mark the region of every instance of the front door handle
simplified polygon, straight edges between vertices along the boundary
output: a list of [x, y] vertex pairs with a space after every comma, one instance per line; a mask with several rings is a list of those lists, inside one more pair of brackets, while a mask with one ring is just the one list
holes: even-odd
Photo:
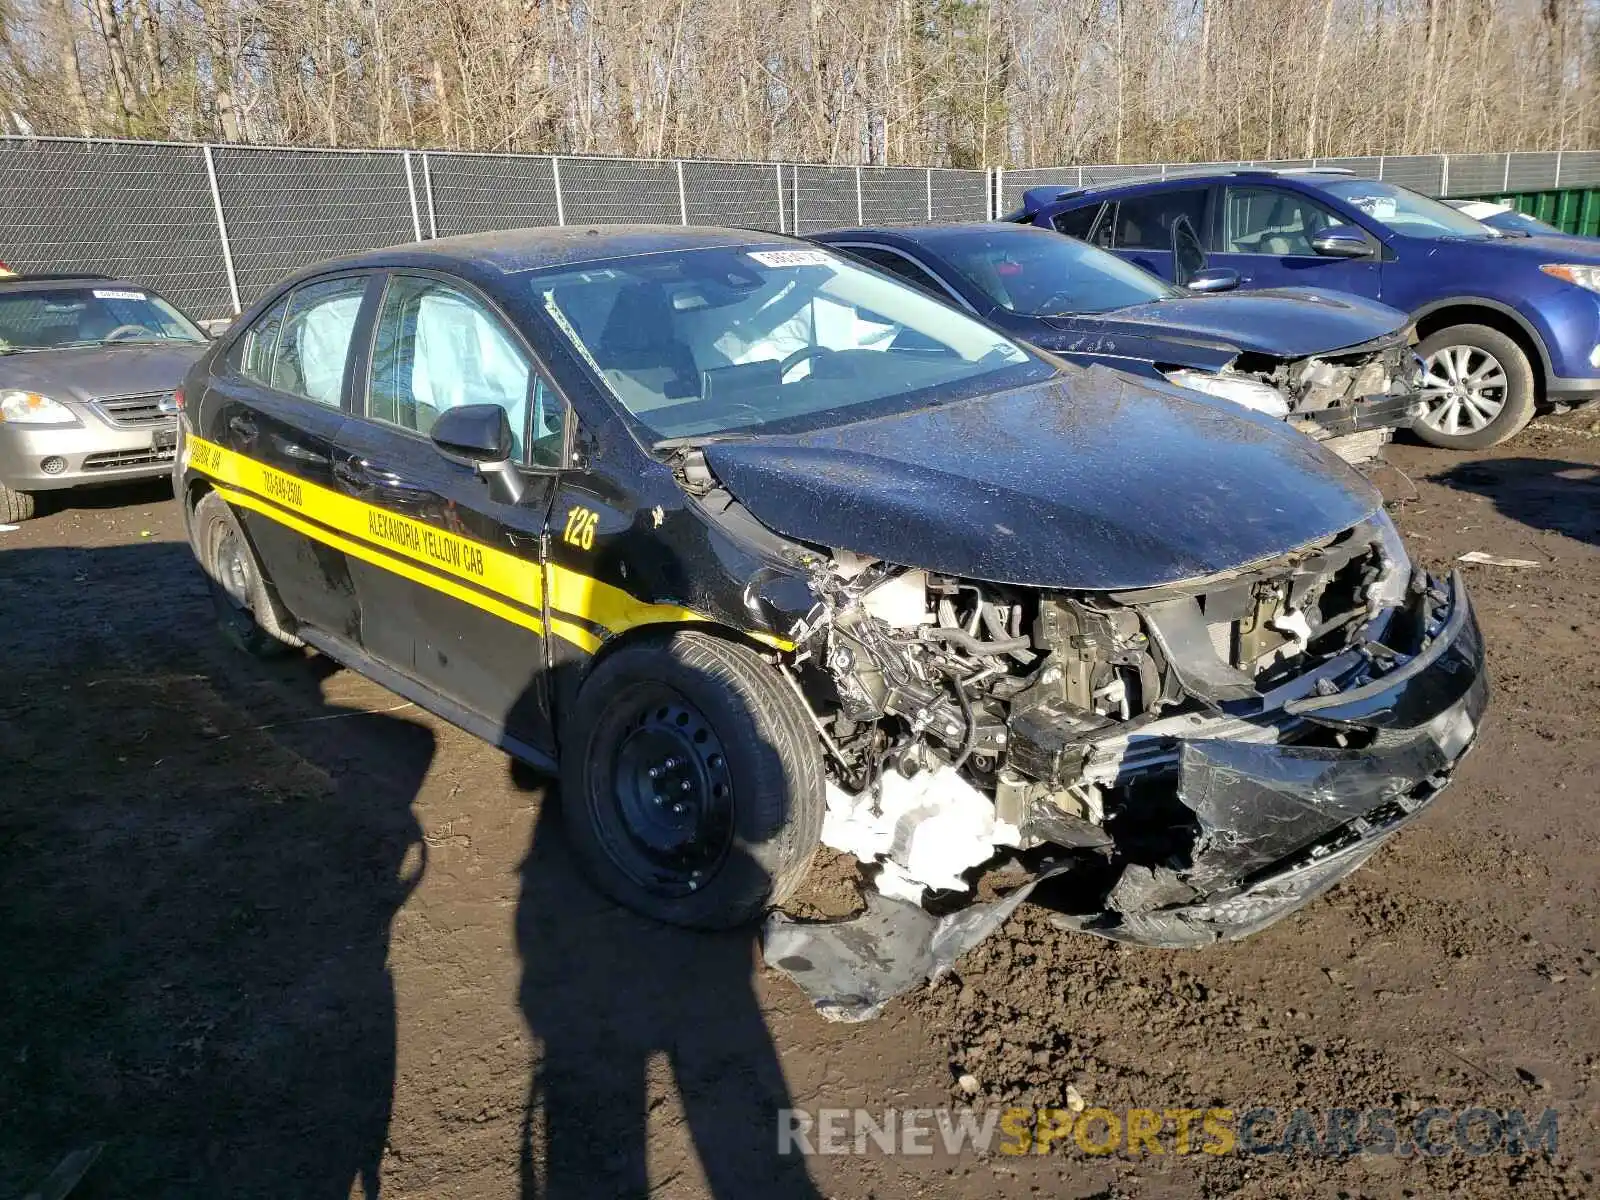
[[353, 457], [336, 461], [332, 470], [337, 479], [355, 490], [384, 493], [398, 497], [413, 497], [428, 494], [433, 490], [424, 485], [410, 483], [394, 472], [363, 459]]
[[287, 457], [303, 463], [318, 465], [325, 465], [329, 463], [329, 456], [294, 442], [279, 440], [278, 449]]

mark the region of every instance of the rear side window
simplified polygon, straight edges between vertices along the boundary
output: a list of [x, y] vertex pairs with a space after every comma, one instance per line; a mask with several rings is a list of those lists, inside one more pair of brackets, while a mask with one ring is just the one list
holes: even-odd
[[271, 385], [272, 361], [289, 298], [285, 296], [273, 305], [254, 322], [241, 339], [236, 354], [235, 365], [244, 376], [264, 385]]
[[297, 396], [331, 408], [341, 406], [343, 381], [353, 332], [367, 284], [366, 276], [337, 278], [304, 285], [263, 313], [241, 339], [239, 369], [243, 375], [276, 391]]
[[1056, 231], [1079, 239], [1087, 241], [1104, 206], [1100, 203], [1094, 203], [1057, 214], [1052, 220], [1052, 224]]
[[1121, 199], [1118, 206], [1115, 241], [1116, 249], [1171, 250], [1171, 227], [1179, 217], [1186, 217], [1196, 231], [1203, 229], [1207, 188], [1195, 188], [1166, 191]]
[[936, 279], [926, 270], [914, 261], [894, 250], [880, 247], [850, 247], [849, 252], [909, 283], [943, 298], [947, 298], [947, 294]]

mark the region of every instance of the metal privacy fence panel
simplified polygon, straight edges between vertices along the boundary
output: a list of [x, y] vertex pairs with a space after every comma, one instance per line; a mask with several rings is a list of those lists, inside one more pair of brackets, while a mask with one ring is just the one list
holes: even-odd
[[1381, 161], [1381, 178], [1387, 182], [1392, 182], [1431, 196], [1439, 195], [1443, 185], [1444, 161], [1442, 156], [1385, 156]]
[[1034, 187], [1055, 187], [1064, 190], [1084, 186], [1084, 169], [1080, 167], [1060, 167], [1056, 168], [1037, 168], [1001, 171], [999, 177], [999, 189], [998, 216], [1003, 217], [1021, 208], [1023, 204], [1025, 192]]
[[414, 206], [406, 154], [398, 152], [364, 151], [343, 152], [217, 147], [212, 151], [241, 305], [248, 306], [286, 274], [321, 260], [364, 250], [416, 240], [420, 206]]
[[862, 223], [869, 226], [909, 225], [927, 223], [930, 204], [929, 175], [926, 169], [908, 168], [862, 167], [860, 171], [861, 205]]
[[1463, 154], [1448, 156], [1448, 178], [1442, 191], [1443, 195], [1480, 195], [1501, 190], [1505, 186], [1506, 170], [1510, 158], [1504, 154]]
[[124, 276], [149, 284], [188, 312], [205, 319], [232, 311], [221, 241], [201, 146], [44, 140], [0, 141], [0, 259], [25, 272], [77, 271]]
[[683, 224], [683, 196], [675, 163], [666, 161], [561, 157], [555, 160], [560, 183], [564, 219], [567, 224], [614, 223]]
[[777, 164], [683, 161], [682, 167], [688, 224], [711, 225], [779, 232], [783, 226], [781, 194], [781, 169]]
[[1362, 178], [1377, 179], [1382, 177], [1383, 158], [1375, 156], [1366, 157], [1349, 157], [1321, 158], [1314, 160], [1314, 165], [1319, 168], [1325, 168], [1345, 171]]
[[864, 197], [857, 191], [857, 171], [851, 167], [795, 166], [791, 171], [793, 201], [791, 207], [790, 232], [803, 235], [860, 224], [863, 214], [860, 207]]
[[1560, 157], [1557, 153], [1536, 152], [1511, 155], [1506, 186], [1508, 191], [1516, 192], [1553, 189], [1557, 186], [1557, 168]]
[[985, 170], [934, 169], [929, 172], [930, 219], [936, 222], [959, 222], [984, 220], [990, 217], [991, 192], [990, 173]]
[[442, 237], [512, 228], [558, 225], [561, 218], [554, 167], [551, 158], [538, 156], [430, 152], [413, 156], [413, 166], [421, 162], [425, 234]]
[[1088, 186], [1106, 186], [1148, 180], [1160, 179], [1164, 177], [1164, 167], [1159, 164], [1136, 164], [1132, 165], [1102, 165], [1084, 166], [1082, 169], [1084, 184]]
[[1569, 187], [1594, 187], [1600, 184], [1600, 152], [1592, 151], [1569, 151], [1562, 154], [1559, 166], [1559, 185], [1564, 188]]

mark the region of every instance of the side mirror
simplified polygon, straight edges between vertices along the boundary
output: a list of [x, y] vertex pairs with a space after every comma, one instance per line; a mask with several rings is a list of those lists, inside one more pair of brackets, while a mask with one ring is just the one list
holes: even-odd
[[513, 439], [506, 411], [498, 405], [476, 404], [449, 409], [439, 415], [432, 427], [430, 436], [436, 447], [445, 457], [473, 465], [484, 465], [509, 459], [512, 453]]
[[1373, 252], [1365, 235], [1350, 228], [1333, 228], [1314, 235], [1310, 240], [1312, 248], [1319, 256], [1350, 259], [1368, 257]]
[[439, 415], [432, 427], [430, 435], [436, 449], [447, 460], [472, 467], [488, 481], [497, 498], [515, 505], [523, 494], [523, 480], [511, 462], [514, 444], [508, 416], [500, 405], [476, 404], [449, 409]]
[[1207, 258], [1204, 249], [1187, 216], [1179, 216], [1171, 225], [1171, 242], [1173, 258], [1173, 280], [1179, 286], [1186, 286], [1192, 278], [1206, 269]]
[[1230, 268], [1209, 268], [1192, 274], [1185, 286], [1188, 291], [1196, 293], [1213, 293], [1233, 290], [1239, 287], [1241, 280], [1238, 271]]

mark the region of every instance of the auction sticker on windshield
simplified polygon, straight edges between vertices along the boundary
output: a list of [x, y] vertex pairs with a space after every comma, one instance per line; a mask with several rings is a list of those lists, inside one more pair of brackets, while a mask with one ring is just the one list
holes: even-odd
[[748, 257], [766, 267], [777, 268], [832, 265], [835, 261], [832, 256], [825, 252], [817, 250], [775, 250], [771, 251], [748, 251]]
[[146, 294], [138, 291], [93, 289], [93, 296], [99, 299], [117, 300], [142, 301], [146, 299]]

